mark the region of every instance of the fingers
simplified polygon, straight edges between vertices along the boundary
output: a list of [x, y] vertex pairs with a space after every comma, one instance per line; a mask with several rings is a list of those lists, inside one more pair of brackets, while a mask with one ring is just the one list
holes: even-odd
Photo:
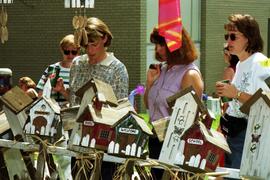
[[228, 84], [220, 82], [222, 81], [217, 81], [219, 82], [216, 82], [216, 94], [219, 96], [223, 96], [225, 91], [226, 91], [226, 87]]

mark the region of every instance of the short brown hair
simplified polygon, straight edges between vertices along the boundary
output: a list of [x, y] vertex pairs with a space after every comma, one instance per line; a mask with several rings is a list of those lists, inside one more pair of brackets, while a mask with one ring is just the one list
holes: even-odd
[[105, 47], [109, 47], [111, 43], [113, 36], [107, 25], [101, 20], [95, 17], [92, 17], [87, 19], [87, 24], [85, 28], [85, 29], [87, 33], [88, 38], [88, 42], [93, 42], [97, 40], [99, 38], [105, 38], [103, 37], [107, 36], [107, 40], [105, 44], [104, 45]]
[[245, 50], [250, 53], [261, 52], [263, 51], [263, 41], [260, 32], [259, 26], [256, 20], [251, 16], [247, 14], [246, 15], [238, 14], [233, 14], [228, 17], [229, 23], [228, 23], [224, 25], [224, 29], [228, 31], [235, 31], [237, 30], [243, 34], [248, 40], [248, 45]]
[[[167, 63], [170, 64], [189, 64], [196, 60], [198, 57], [198, 55], [194, 44], [187, 31], [183, 28], [182, 31], [182, 47], [172, 52], [170, 52], [166, 44], [165, 38], [162, 36], [160, 36], [157, 28], [154, 28], [150, 36], [150, 41], [155, 44], [159, 44], [167, 47], [167, 52], [168, 58]], [[157, 60], [159, 58], [157, 54], [156, 55]]]

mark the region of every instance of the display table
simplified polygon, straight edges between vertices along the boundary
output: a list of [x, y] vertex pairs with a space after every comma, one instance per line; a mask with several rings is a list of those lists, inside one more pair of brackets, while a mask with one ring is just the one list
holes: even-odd
[[[4, 148], [8, 148], [26, 151], [27, 152], [38, 152], [40, 147], [38, 144], [31, 144], [27, 142], [20, 142], [8, 140], [0, 139], [0, 147]], [[84, 152], [77, 152], [69, 150], [63, 147], [51, 146], [47, 146], [46, 148], [48, 153], [53, 154], [60, 155], [64, 155], [76, 157], [82, 154], [86, 153], [91, 154], [92, 152], [88, 150]], [[239, 171], [238, 169], [234, 169], [218, 167], [216, 171], [216, 172], [209, 173], [205, 173], [204, 175], [218, 177], [220, 176], [233, 178], [240, 179], [239, 175]], [[151, 159], [142, 160], [137, 158], [136, 163], [143, 167], [147, 167], [148, 166], [156, 168], [164, 168], [166, 165], [163, 163], [158, 162], [157, 160]], [[121, 164], [124, 164], [128, 159], [109, 155], [105, 153], [104, 152], [103, 161], [113, 162]], [[174, 170], [172, 171], [186, 172], [186, 171], [177, 167], [173, 167], [168, 165], [168, 168]], [[195, 179], [202, 175], [203, 174], [195, 174], [189, 179]], [[17, 162], [14, 163], [17, 164]]]

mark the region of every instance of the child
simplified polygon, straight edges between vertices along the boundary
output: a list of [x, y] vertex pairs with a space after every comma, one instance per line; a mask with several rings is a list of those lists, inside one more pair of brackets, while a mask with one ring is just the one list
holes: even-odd
[[38, 95], [35, 89], [36, 88], [36, 84], [35, 83], [31, 78], [27, 77], [21, 77], [19, 80], [19, 87], [28, 94], [31, 98], [35, 100], [38, 96]]

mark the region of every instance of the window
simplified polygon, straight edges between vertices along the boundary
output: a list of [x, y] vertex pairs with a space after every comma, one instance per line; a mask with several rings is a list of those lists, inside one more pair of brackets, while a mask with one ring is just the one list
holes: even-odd
[[100, 133], [99, 138], [108, 139], [109, 137], [109, 133], [111, 133], [107, 130], [101, 130]]
[[209, 150], [207, 157], [207, 159], [210, 163], [215, 164], [217, 160], [217, 155], [213, 153], [210, 151]]

